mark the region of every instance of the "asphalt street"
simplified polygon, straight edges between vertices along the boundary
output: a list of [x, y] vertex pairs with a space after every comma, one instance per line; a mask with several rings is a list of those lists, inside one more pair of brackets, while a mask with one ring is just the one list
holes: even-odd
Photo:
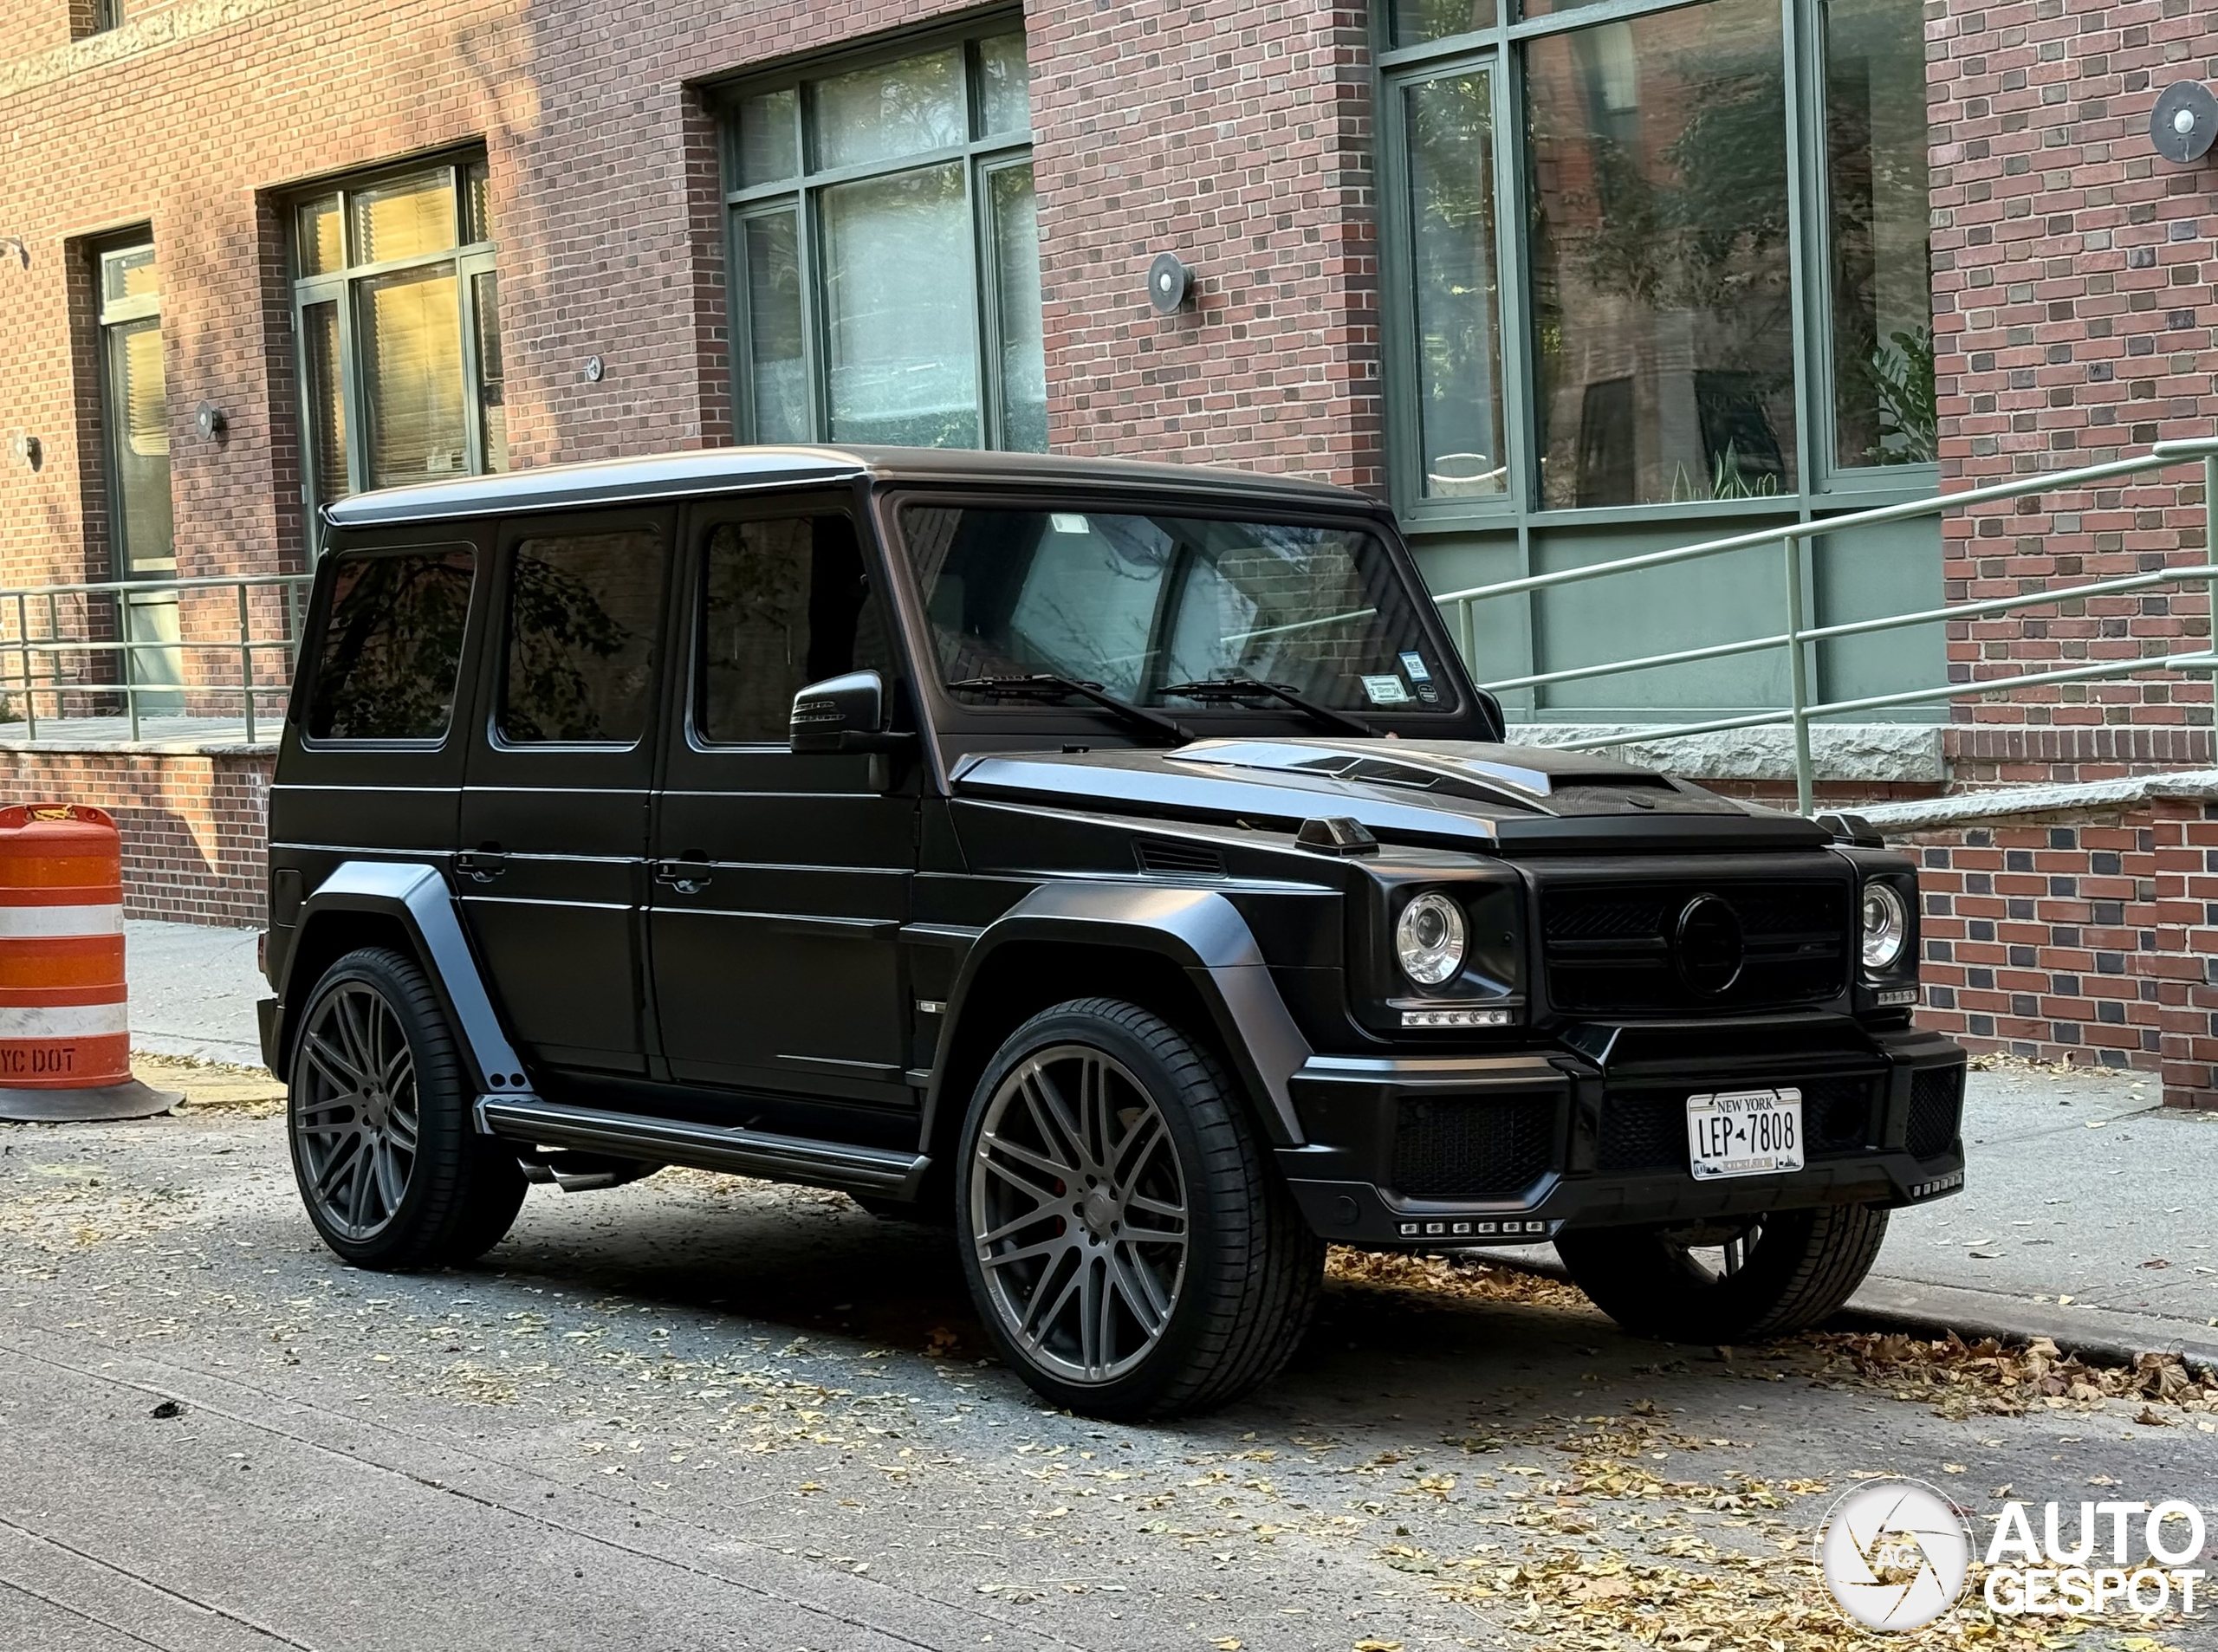
[[[1976, 1517], [2010, 1497], [2218, 1500], [2218, 1411], [2074, 1389], [2047, 1398], [1972, 1385], [1940, 1388], [1884, 1339], [1820, 1334], [1766, 1351], [1683, 1348], [1626, 1339], [1566, 1287], [1473, 1264], [1343, 1265], [1294, 1368], [1257, 1397], [1214, 1417], [1114, 1427], [1049, 1411], [985, 1352], [944, 1234], [870, 1217], [840, 1196], [673, 1171], [613, 1192], [533, 1191], [516, 1232], [477, 1269], [411, 1278], [352, 1272], [320, 1248], [297, 1209], [265, 1079], [217, 1107], [131, 1125], [13, 1126], [0, 1138], [0, 1647], [13, 1651], [593, 1648], [593, 1652], [756, 1649], [1633, 1647], [1807, 1649], [1844, 1643], [1808, 1555], [1823, 1509], [1861, 1476], [1903, 1473], [1942, 1485]], [[2218, 1647], [2207, 1620], [2095, 1626], [2084, 1646]], [[1922, 1642], [1966, 1645], [1988, 1628], [1962, 1609]], [[1981, 1644], [2034, 1645], [2024, 1620]]]

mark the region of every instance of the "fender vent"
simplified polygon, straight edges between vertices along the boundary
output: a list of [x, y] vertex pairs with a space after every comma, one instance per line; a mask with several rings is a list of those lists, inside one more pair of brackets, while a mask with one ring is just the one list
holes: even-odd
[[1222, 855], [1216, 850], [1203, 845], [1169, 840], [1135, 839], [1133, 844], [1139, 869], [1151, 873], [1221, 878], [1225, 873]]

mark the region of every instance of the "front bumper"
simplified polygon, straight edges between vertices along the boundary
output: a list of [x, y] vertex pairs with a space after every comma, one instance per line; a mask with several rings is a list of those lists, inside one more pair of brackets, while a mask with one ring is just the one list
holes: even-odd
[[[1385, 1247], [1540, 1241], [1569, 1225], [1584, 1228], [1733, 1217], [1832, 1202], [1908, 1206], [1959, 1191], [1964, 1166], [1960, 1130], [1965, 1053], [1949, 1039], [1907, 1027], [1871, 1030], [1839, 1016], [1793, 1016], [1731, 1021], [1570, 1027], [1555, 1045], [1482, 1056], [1392, 1059], [1313, 1056], [1291, 1080], [1307, 1145], [1278, 1150], [1278, 1161], [1314, 1230], [1336, 1242]], [[1804, 1092], [1806, 1169], [1793, 1173], [1697, 1182], [1689, 1172], [1684, 1098], [1700, 1092], [1792, 1085]]]

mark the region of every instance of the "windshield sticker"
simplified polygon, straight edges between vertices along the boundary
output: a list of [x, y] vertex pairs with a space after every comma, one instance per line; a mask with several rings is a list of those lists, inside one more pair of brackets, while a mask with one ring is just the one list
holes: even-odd
[[1360, 679], [1370, 702], [1373, 706], [1406, 704], [1411, 696], [1398, 675], [1363, 675]]
[[1422, 653], [1415, 650], [1398, 652], [1398, 658], [1405, 674], [1415, 686], [1418, 697], [1427, 703], [1437, 703], [1439, 698], [1439, 690], [1434, 681]]
[[1086, 515], [1073, 513], [1050, 513], [1050, 522], [1054, 532], [1060, 534], [1084, 535], [1089, 533], [1089, 524]]

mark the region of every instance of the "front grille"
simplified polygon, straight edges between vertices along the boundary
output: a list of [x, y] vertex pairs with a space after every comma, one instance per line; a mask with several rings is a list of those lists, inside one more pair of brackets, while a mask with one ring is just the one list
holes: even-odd
[[1558, 1111], [1553, 1102], [1538, 1098], [1507, 1101], [1469, 1098], [1438, 1100], [1405, 1100], [1400, 1107], [1396, 1132], [1393, 1180], [1396, 1189], [1407, 1197], [1441, 1200], [1508, 1198], [1521, 1194], [1553, 1165]]
[[[1689, 1085], [1672, 1088], [1612, 1090], [1605, 1096], [1597, 1163], [1604, 1173], [1689, 1169], [1686, 1103], [1689, 1095], [1702, 1092]], [[1799, 1088], [1802, 1095], [1806, 1160], [1855, 1152], [1871, 1142], [1881, 1080], [1878, 1075], [1849, 1075], [1778, 1079], [1774, 1086]], [[1737, 1082], [1726, 1087], [1735, 1090], [1764, 1087]]]
[[[1541, 917], [1548, 997], [1558, 1011], [1587, 1014], [1651, 1013], [1724, 1008], [1748, 1009], [1820, 1001], [1838, 994], [1845, 985], [1851, 914], [1850, 891], [1845, 882], [1809, 881], [1754, 883], [1657, 882], [1561, 885], [1543, 890]], [[1736, 979], [1721, 993], [1699, 993], [1684, 980], [1673, 952], [1673, 931], [1687, 904], [1702, 894], [1715, 895], [1733, 909], [1742, 933], [1744, 962]]]
[[1913, 1073], [1906, 1147], [1913, 1156], [1921, 1160], [1936, 1157], [1948, 1150], [1957, 1138], [1960, 1126], [1964, 1072], [1961, 1067], [1923, 1068]]
[[1222, 877], [1224, 872], [1223, 858], [1217, 850], [1203, 845], [1167, 840], [1136, 839], [1134, 845], [1139, 869], [1151, 873], [1213, 877]]

